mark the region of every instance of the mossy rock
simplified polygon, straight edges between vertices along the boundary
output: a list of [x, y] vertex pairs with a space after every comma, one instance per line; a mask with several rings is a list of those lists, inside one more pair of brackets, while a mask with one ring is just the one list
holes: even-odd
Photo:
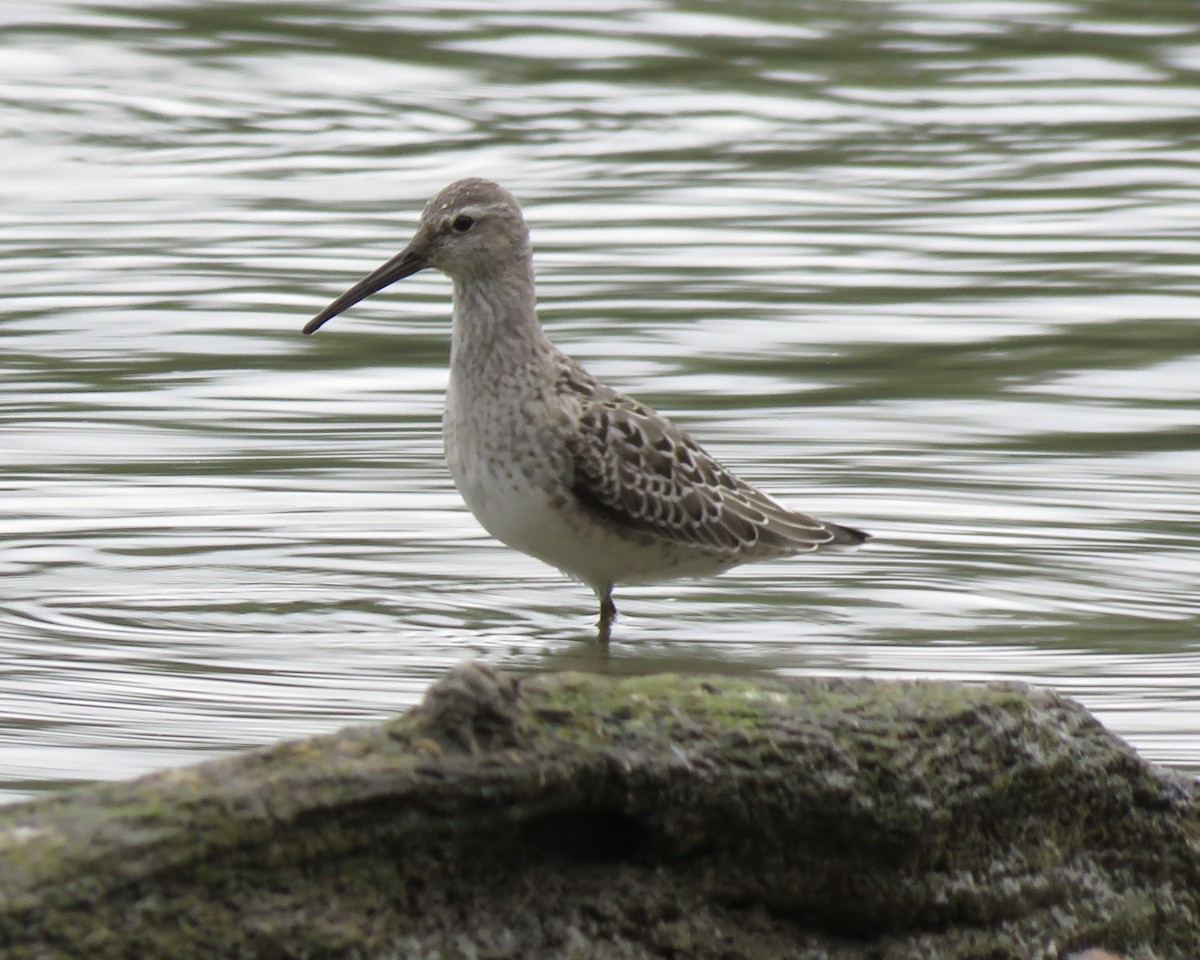
[[1130, 960], [1180, 960], [1200, 956], [1200, 822], [1193, 783], [1147, 764], [1073, 701], [1024, 685], [822, 679], [747, 679], [662, 675], [623, 680], [567, 673], [517, 680], [471, 664], [432, 686], [422, 705], [394, 721], [0, 809], [0, 956], [5, 960], [251, 958], [805, 958], [809, 960], [1040, 960], [1100, 946]]

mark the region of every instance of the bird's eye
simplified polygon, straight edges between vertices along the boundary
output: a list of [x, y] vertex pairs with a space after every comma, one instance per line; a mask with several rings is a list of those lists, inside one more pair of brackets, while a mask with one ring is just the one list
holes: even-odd
[[459, 233], [464, 233], [470, 230], [475, 225], [475, 219], [467, 215], [463, 214], [456, 217], [451, 224], [453, 229]]

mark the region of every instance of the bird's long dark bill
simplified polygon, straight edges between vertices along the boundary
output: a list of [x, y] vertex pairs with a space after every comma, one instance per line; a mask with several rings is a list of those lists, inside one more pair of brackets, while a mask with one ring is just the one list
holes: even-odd
[[312, 334], [327, 321], [343, 312], [353, 305], [394, 282], [414, 274], [429, 265], [425, 256], [409, 247], [399, 253], [338, 297], [307, 323], [302, 330], [306, 334]]

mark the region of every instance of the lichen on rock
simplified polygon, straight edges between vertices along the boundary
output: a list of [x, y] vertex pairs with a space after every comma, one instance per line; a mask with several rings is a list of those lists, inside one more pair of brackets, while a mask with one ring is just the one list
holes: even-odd
[[387, 723], [274, 747], [120, 784], [104, 784], [0, 810], [0, 955], [9, 960], [230, 957], [799, 958], [834, 960], [1027, 960], [1106, 950], [1129, 960], [1180, 960], [1200, 955], [1200, 821], [1192, 782], [1146, 763], [1077, 704], [1050, 692], [1022, 685], [814, 678], [770, 679], [662, 675], [623, 679], [565, 673], [517, 679], [474, 664], [453, 671], [433, 686], [420, 706]]

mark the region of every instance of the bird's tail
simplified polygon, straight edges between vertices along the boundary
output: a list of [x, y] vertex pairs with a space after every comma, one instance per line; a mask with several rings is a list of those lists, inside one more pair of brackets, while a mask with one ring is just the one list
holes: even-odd
[[828, 547], [845, 547], [858, 546], [871, 539], [871, 534], [856, 528], [825, 522], [824, 526], [832, 535], [832, 539], [826, 542], [823, 546]]

